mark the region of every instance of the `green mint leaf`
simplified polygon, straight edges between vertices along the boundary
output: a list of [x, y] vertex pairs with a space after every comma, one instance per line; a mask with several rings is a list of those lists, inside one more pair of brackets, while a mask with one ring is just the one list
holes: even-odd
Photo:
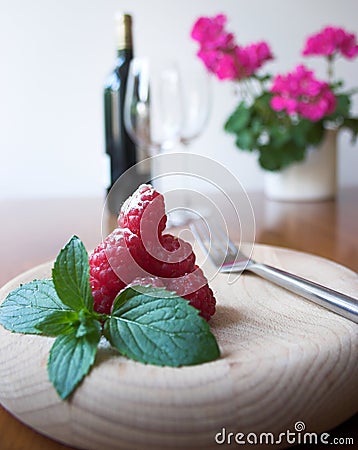
[[79, 315], [77, 312], [68, 310], [66, 311], [56, 311], [51, 314], [35, 326], [38, 330], [43, 334], [49, 336], [57, 336], [61, 334], [66, 334], [72, 330], [75, 326], [79, 324]]
[[97, 330], [79, 337], [77, 335], [77, 330], [73, 329], [67, 334], [57, 337], [50, 351], [48, 362], [48, 375], [50, 380], [61, 398], [66, 399], [74, 390], [89, 371], [94, 362], [101, 334], [100, 329], [100, 325], [98, 322]]
[[120, 353], [138, 361], [158, 365], [177, 366], [203, 363], [216, 359], [220, 354], [217, 342], [205, 320], [198, 315], [198, 310], [190, 306], [187, 301], [163, 289], [136, 286], [125, 290], [117, 296], [114, 302], [112, 316], [105, 322], [104, 329], [105, 336]]
[[76, 337], [80, 337], [93, 333], [102, 333], [102, 327], [100, 322], [89, 315], [87, 311], [83, 310], [81, 310], [79, 314], [79, 319], [80, 323], [77, 329], [76, 336]]
[[14, 332], [24, 333], [41, 334], [41, 330], [37, 328], [37, 325], [55, 312], [68, 312], [68, 307], [62, 303], [57, 294], [52, 280], [34, 280], [10, 292], [0, 307], [0, 323], [7, 329]]
[[55, 262], [52, 274], [53, 279], [56, 290], [63, 303], [75, 310], [79, 311], [85, 307], [91, 312], [93, 309], [93, 300], [89, 280], [89, 264], [87, 252], [83, 244], [77, 236], [73, 236], [63, 249], [60, 252]]

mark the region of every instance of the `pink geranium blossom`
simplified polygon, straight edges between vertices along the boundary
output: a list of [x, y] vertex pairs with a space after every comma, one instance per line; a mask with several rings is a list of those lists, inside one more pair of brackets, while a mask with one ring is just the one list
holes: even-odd
[[358, 46], [355, 34], [346, 32], [343, 28], [337, 27], [327, 26], [319, 32], [307, 38], [303, 52], [302, 52], [304, 56], [318, 55], [319, 56], [331, 56], [339, 54], [349, 59], [354, 58], [358, 53]]
[[291, 72], [286, 75], [279, 75], [275, 77], [270, 91], [275, 94], [271, 100], [271, 108], [276, 111], [281, 111], [285, 110], [289, 115], [297, 114], [302, 117], [313, 121], [317, 121], [334, 112], [336, 105], [336, 98], [327, 83], [316, 79], [312, 71], [308, 70], [305, 66], [299, 65]]
[[200, 47], [197, 54], [204, 63], [207, 69], [214, 74], [221, 80], [239, 80], [253, 75], [256, 71], [262, 67], [264, 63], [273, 58], [271, 50], [266, 42], [261, 42], [249, 45], [245, 47], [237, 45], [233, 34], [226, 31], [225, 26], [227, 19], [225, 15], [220, 14], [212, 18], [208, 17], [201, 17], [195, 23], [191, 32], [191, 37], [200, 43]]
[[272, 53], [267, 43], [263, 41], [249, 45], [245, 47], [237, 48], [236, 53], [236, 58], [237, 56], [239, 66], [242, 68], [242, 72], [245, 76], [249, 76], [253, 75], [256, 71], [262, 67], [264, 63], [274, 58], [273, 57]]
[[234, 38], [233, 34], [225, 31], [224, 27], [226, 23], [227, 19], [225, 15], [220, 14], [212, 18], [208, 17], [201, 17], [197, 20], [193, 26], [191, 33], [191, 38], [199, 42], [202, 48], [209, 49], [216, 49], [220, 48], [223, 49], [227, 49], [233, 46]]

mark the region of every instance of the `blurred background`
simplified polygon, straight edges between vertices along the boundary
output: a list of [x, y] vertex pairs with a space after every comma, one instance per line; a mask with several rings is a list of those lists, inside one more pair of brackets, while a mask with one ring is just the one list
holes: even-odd
[[[227, 28], [235, 33], [238, 41], [243, 44], [264, 40], [268, 41], [277, 59], [264, 67], [272, 74], [290, 70], [302, 60], [300, 54], [306, 37], [327, 25], [341, 26], [354, 33], [358, 33], [358, 2], [354, 0], [274, 0], [269, 2], [262, 0], [225, 0], [209, 2], [205, 0], [173, 0], [166, 2], [162, 0], [38, 0], [31, 2], [24, 0], [0, 0], [0, 51], [2, 63], [0, 73], [0, 198], [37, 197], [96, 196], [104, 195], [108, 174], [104, 152], [103, 87], [105, 79], [114, 66], [116, 54], [114, 14], [119, 11], [127, 12], [133, 15], [134, 50], [136, 56], [172, 56], [179, 60], [196, 59], [197, 44], [190, 39], [191, 26], [199, 16], [226, 13], [229, 21]], [[211, 157], [229, 167], [248, 191], [261, 190], [263, 185], [263, 172], [257, 164], [255, 155], [240, 152], [235, 148], [233, 137], [223, 132], [223, 124], [237, 103], [232, 84], [212, 79], [213, 108], [208, 126], [199, 138], [192, 143], [190, 151]], [[349, 134], [345, 132], [339, 134], [339, 186], [358, 185], [358, 144], [352, 146]], [[344, 78], [347, 88], [356, 86], [358, 81], [357, 63], [339, 60], [337, 66], [337, 78]], [[323, 60], [310, 58], [304, 62], [317, 71], [318, 76], [325, 77]], [[352, 111], [358, 114], [358, 97]]]

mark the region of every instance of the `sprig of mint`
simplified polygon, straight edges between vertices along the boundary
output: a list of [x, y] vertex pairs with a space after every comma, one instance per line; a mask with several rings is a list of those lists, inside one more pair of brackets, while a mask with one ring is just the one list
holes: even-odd
[[127, 288], [117, 295], [110, 315], [96, 313], [93, 309], [93, 300], [89, 280], [89, 264], [87, 252], [83, 244], [77, 236], [73, 236], [60, 252], [54, 264], [51, 280], [35, 280], [23, 285], [11, 292], [0, 306], [0, 322], [4, 327], [12, 332], [50, 336], [56, 338], [51, 348], [48, 360], [48, 373], [49, 379], [62, 399], [69, 397], [93, 366], [101, 336], [105, 336], [113, 347], [123, 355], [140, 362], [164, 366], [174, 366], [191, 365], [212, 361], [220, 356], [219, 347], [207, 323], [199, 314], [198, 310], [189, 305], [188, 301], [165, 289], [148, 286], [133, 286]]

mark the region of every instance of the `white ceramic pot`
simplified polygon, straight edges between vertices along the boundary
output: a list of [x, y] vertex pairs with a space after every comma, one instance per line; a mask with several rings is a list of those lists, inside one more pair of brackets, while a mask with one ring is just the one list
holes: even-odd
[[268, 198], [281, 201], [315, 201], [333, 199], [336, 194], [337, 183], [336, 179], [337, 165], [336, 159], [337, 145], [337, 130], [326, 130], [325, 135], [321, 143], [318, 147], [310, 147], [307, 152], [305, 160], [299, 163], [295, 163], [279, 172], [265, 172], [265, 193]]

